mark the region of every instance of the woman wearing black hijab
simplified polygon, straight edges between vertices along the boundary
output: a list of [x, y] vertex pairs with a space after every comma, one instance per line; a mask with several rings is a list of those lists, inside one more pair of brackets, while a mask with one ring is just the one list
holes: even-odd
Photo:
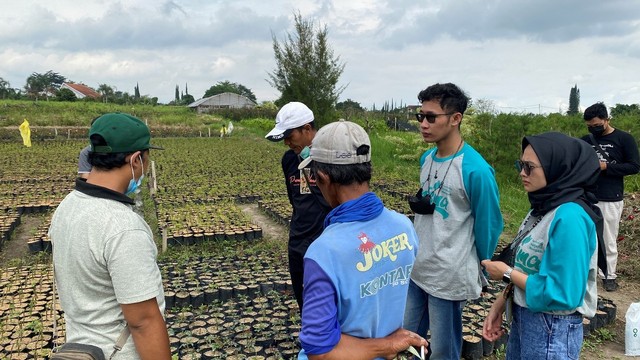
[[509, 284], [504, 296], [498, 296], [484, 322], [483, 336], [490, 341], [496, 340], [505, 332], [502, 328], [502, 314], [506, 311], [511, 327], [506, 353], [506, 359], [578, 359], [583, 337], [582, 322], [583, 316], [591, 317], [595, 315], [597, 303], [596, 277], [597, 257], [597, 237], [596, 224], [601, 222], [601, 214], [593, 204], [597, 201], [592, 191], [600, 170], [598, 159], [592, 148], [584, 142], [559, 133], [550, 132], [534, 136], [526, 136], [522, 142], [522, 157], [516, 163], [524, 188], [528, 193], [531, 209], [522, 224], [514, 242], [517, 246], [513, 268], [503, 262], [484, 260], [482, 264], [493, 280], [502, 279]]

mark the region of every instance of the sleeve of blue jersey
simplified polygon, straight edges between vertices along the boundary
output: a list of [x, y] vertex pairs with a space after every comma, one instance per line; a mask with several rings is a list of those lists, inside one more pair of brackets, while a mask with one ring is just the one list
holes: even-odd
[[569, 310], [579, 307], [582, 303], [586, 289], [591, 258], [596, 248], [596, 236], [595, 225], [580, 205], [573, 203], [566, 203], [559, 206], [551, 223], [548, 231], [549, 241], [540, 262], [539, 272], [528, 276], [525, 289], [526, 302], [528, 307], [535, 312], [561, 310]]
[[337, 294], [334, 285], [323, 269], [313, 259], [304, 258], [304, 278], [302, 323], [300, 335], [300, 342], [306, 354], [317, 355], [330, 352], [339, 342], [341, 337], [341, 329], [338, 321]]

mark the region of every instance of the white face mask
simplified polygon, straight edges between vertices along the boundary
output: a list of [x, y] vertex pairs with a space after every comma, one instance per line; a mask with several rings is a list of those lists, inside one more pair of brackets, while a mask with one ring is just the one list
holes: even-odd
[[140, 161], [142, 165], [142, 174], [140, 178], [136, 181], [135, 178], [134, 170], [133, 169], [132, 162], [131, 160], [130, 165], [132, 173], [132, 178], [129, 183], [128, 187], [126, 191], [126, 194], [130, 194], [132, 193], [136, 194], [140, 192], [140, 187], [142, 180], [144, 177], [144, 166], [141, 155], [139, 155]]

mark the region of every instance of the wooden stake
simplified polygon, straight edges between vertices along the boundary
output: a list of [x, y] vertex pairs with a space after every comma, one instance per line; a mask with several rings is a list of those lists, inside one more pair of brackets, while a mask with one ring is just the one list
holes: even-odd
[[167, 248], [167, 232], [166, 228], [163, 228], [162, 231], [162, 253], [166, 252]]

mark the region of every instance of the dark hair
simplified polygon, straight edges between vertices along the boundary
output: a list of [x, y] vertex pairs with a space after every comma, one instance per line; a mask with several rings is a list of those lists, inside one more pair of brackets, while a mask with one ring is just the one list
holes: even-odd
[[588, 121], [596, 117], [600, 118], [604, 120], [608, 120], [608, 112], [606, 107], [604, 103], [603, 102], [599, 102], [590, 106], [585, 109], [583, 117], [585, 121]]
[[315, 121], [312, 121], [308, 123], [303, 125], [296, 128], [294, 128], [294, 130], [298, 130], [302, 131], [303, 128], [308, 124], [310, 125], [312, 129], [315, 129]]
[[367, 183], [370, 181], [372, 174], [372, 169], [371, 162], [361, 163], [357, 164], [341, 165], [322, 163], [313, 160], [311, 167], [314, 173], [322, 172], [326, 174], [332, 182], [342, 185], [350, 185], [354, 183]]
[[438, 101], [442, 109], [448, 112], [460, 112], [462, 115], [466, 111], [469, 99], [465, 93], [455, 84], [449, 83], [442, 84], [438, 83], [428, 87], [420, 92], [418, 95], [418, 99], [421, 103], [429, 101]]
[[[129, 152], [130, 153], [94, 153], [93, 151], [89, 151], [88, 158], [90, 164], [94, 167], [98, 169], [107, 171], [115, 168], [119, 168], [127, 163], [126, 158], [133, 153]], [[90, 141], [93, 146], [103, 146], [107, 145], [106, 141], [101, 135], [97, 134], [90, 135]], [[142, 150], [142, 154], [149, 150]]]

